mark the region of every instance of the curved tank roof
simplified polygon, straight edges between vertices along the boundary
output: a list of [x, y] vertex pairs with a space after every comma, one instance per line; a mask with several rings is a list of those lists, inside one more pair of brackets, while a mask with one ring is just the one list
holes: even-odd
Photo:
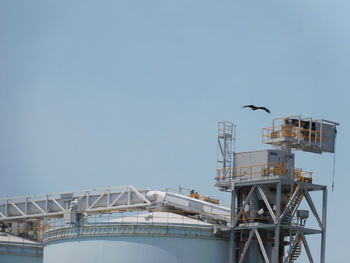
[[0, 241], [1, 243], [8, 242], [21, 244], [32, 245], [40, 245], [40, 243], [30, 240], [20, 237], [9, 234], [8, 233], [0, 232]]
[[43, 249], [42, 244], [23, 238], [19, 237], [6, 233], [1, 232], [0, 235], [0, 262], [12, 263], [42, 263], [43, 259], [42, 260], [43, 254]]

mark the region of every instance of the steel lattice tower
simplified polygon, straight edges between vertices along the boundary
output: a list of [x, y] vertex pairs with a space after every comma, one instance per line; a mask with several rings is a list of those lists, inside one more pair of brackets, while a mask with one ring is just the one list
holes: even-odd
[[[327, 199], [327, 187], [313, 183], [312, 173], [294, 167], [294, 160], [295, 156], [292, 150], [300, 150], [315, 153], [329, 152], [333, 154], [335, 141], [337, 123], [324, 120], [314, 120], [297, 116], [274, 119], [272, 127], [263, 129], [263, 142], [275, 146], [275, 149], [249, 152], [233, 153], [231, 161], [225, 163], [234, 163], [233, 167], [222, 167], [217, 169], [216, 186], [223, 191], [231, 192], [231, 222], [229, 227], [230, 235], [230, 263], [285, 263], [294, 262], [298, 259], [303, 247], [310, 262], [315, 262], [307, 241], [307, 236], [313, 234], [320, 234], [320, 262], [325, 263], [326, 227]], [[311, 193], [322, 191], [321, 209], [317, 209]], [[318, 228], [308, 226], [307, 221], [310, 209]], [[303, 199], [308, 204], [309, 210], [298, 210]], [[219, 122], [219, 148], [223, 133], [220, 128], [226, 122]], [[220, 160], [225, 158], [222, 149], [217, 155], [222, 155]]]

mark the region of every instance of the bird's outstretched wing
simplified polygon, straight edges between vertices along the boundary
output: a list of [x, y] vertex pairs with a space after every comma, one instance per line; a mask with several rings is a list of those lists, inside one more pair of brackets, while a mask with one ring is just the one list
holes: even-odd
[[254, 105], [246, 105], [242, 107], [245, 108], [252, 108], [250, 109], [255, 110], [258, 108]]
[[257, 107], [257, 109], [260, 109], [266, 111], [267, 113], [271, 113], [271, 111], [265, 107]]
[[260, 107], [253, 105], [244, 105], [246, 106], [242, 106], [242, 108], [249, 108], [254, 111], [260, 109], [266, 111], [267, 113], [271, 113], [271, 111], [265, 107]]

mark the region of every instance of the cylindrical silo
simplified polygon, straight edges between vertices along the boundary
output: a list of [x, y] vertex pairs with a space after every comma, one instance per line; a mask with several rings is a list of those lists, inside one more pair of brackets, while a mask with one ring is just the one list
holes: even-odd
[[171, 213], [161, 212], [153, 212], [135, 216], [121, 218], [107, 222], [97, 223], [86, 223], [82, 226], [78, 227], [62, 227], [51, 230], [46, 233], [44, 240], [44, 263], [74, 263], [78, 262], [91, 263], [101, 262], [106, 263], [145, 263], [149, 262], [156, 263], [191, 263], [195, 262], [208, 263], [226, 263], [228, 260], [228, 240], [226, 236], [221, 236], [213, 234], [213, 225]]
[[42, 263], [43, 259], [42, 258], [42, 245], [33, 241], [32, 241], [4, 233], [0, 233], [0, 262], [9, 263]]

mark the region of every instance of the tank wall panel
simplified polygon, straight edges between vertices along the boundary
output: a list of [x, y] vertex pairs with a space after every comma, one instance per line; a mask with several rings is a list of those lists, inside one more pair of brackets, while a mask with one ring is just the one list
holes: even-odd
[[8, 244], [0, 244], [0, 262], [3, 263], [42, 263], [43, 260], [42, 255], [42, 248], [40, 247], [21, 246], [20, 244], [8, 242]]
[[42, 263], [43, 261], [43, 259], [39, 257], [18, 256], [15, 255], [0, 255], [0, 262], [3, 263]]
[[149, 262], [156, 263], [191, 263], [195, 262], [208, 263], [226, 263], [228, 260], [228, 242], [222, 240], [208, 239], [169, 237], [145, 236], [124, 236], [94, 237], [89, 237], [64, 239], [51, 242], [45, 245], [44, 250], [44, 263], [74, 263], [78, 262], [91, 263], [101, 262], [106, 263], [145, 263]]

